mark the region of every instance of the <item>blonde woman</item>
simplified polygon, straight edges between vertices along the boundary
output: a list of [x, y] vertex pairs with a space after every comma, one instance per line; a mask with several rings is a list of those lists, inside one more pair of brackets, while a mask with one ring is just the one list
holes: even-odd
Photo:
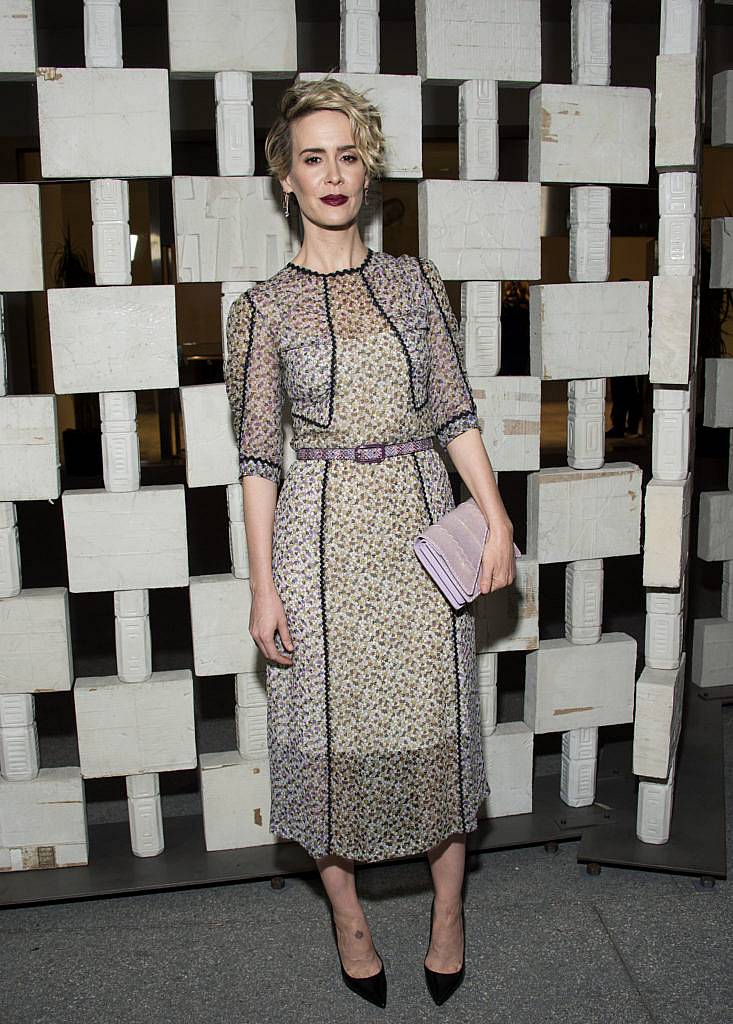
[[[356, 891], [354, 864], [427, 853], [434, 890], [424, 975], [434, 1001], [444, 1002], [465, 976], [463, 894], [466, 834], [477, 828], [477, 808], [489, 791], [481, 749], [473, 610], [455, 612], [419, 562], [411, 545], [419, 532], [455, 506], [449, 479], [435, 441], [446, 451], [491, 526], [482, 561], [482, 593], [508, 586], [515, 577], [513, 534], [478, 427], [477, 413], [458, 346], [458, 326], [436, 266], [430, 259], [371, 250], [361, 239], [356, 220], [371, 183], [385, 172], [381, 115], [364, 95], [329, 77], [291, 85], [284, 93], [265, 148], [269, 171], [281, 185], [285, 217], [297, 206], [302, 224], [301, 249], [278, 273], [236, 297], [228, 314], [225, 377], [239, 451], [252, 598], [249, 631], [266, 659], [267, 734], [271, 781], [270, 830], [300, 843], [314, 859], [329, 900], [343, 980], [351, 989], [380, 1007], [386, 1004], [386, 973]], [[290, 398], [296, 458], [282, 480], [284, 396]]]

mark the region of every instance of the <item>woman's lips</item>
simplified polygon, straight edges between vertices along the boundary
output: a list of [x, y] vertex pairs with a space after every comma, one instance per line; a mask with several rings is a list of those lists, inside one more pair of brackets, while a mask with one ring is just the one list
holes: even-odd
[[347, 196], [330, 196], [328, 197], [322, 197], [321, 201], [330, 205], [341, 205], [347, 201]]

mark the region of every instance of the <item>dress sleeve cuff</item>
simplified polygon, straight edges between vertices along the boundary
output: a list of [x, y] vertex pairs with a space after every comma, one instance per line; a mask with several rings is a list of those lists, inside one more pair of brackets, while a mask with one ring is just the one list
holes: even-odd
[[245, 476], [252, 476], [257, 475], [273, 481], [276, 485], [280, 484], [282, 472], [281, 466], [276, 465], [270, 461], [255, 457], [249, 456], [240, 459], [240, 471], [239, 476], [240, 480]]
[[443, 448], [447, 448], [447, 446], [453, 439], [469, 429], [474, 428], [479, 429], [479, 423], [477, 413], [473, 410], [466, 410], [452, 417], [440, 426], [436, 428], [435, 432], [439, 442]]

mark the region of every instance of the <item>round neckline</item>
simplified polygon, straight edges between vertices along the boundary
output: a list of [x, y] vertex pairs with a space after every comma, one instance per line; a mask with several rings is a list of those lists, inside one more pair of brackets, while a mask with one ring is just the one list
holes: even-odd
[[306, 266], [298, 264], [292, 261], [287, 262], [287, 266], [295, 269], [301, 272], [318, 277], [332, 277], [354, 273], [363, 269], [369, 262], [373, 255], [373, 250], [367, 246], [367, 254], [358, 266], [348, 268], [344, 268], [330, 272], [320, 272]]

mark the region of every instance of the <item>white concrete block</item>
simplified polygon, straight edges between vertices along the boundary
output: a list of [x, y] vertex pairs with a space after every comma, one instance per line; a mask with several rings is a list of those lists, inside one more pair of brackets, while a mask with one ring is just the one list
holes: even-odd
[[498, 692], [498, 677], [497, 670], [498, 656], [496, 652], [478, 653], [476, 662], [477, 670], [477, 684], [480, 714], [480, 729], [482, 737], [487, 737], [493, 734], [497, 728]]
[[211, 486], [238, 483], [238, 454], [233, 434], [231, 413], [224, 385], [218, 383], [180, 388], [186, 452], [186, 480], [189, 487]]
[[37, 776], [39, 769], [39, 748], [33, 694], [0, 694], [0, 775], [11, 781], [28, 780]]
[[582, 85], [608, 86], [610, 82], [611, 40], [611, 7], [610, 0], [573, 0], [571, 7], [571, 68], [573, 84]]
[[538, 650], [529, 653], [526, 660], [526, 676], [523, 721], [537, 734], [624, 723], [633, 720], [636, 649], [636, 640], [622, 632], [603, 633], [597, 645], [575, 645], [563, 638], [541, 640]]
[[208, 281], [238, 281], [266, 279], [282, 267], [292, 256], [288, 222], [283, 216], [279, 195], [274, 191], [270, 177], [208, 177], [174, 176], [173, 181], [174, 216], [178, 280], [185, 283]]
[[528, 175], [530, 181], [594, 184], [647, 184], [649, 177], [649, 152], [650, 94], [646, 89], [618, 87], [599, 88], [591, 85], [541, 84], [531, 91], [529, 113], [529, 152]]
[[23, 589], [18, 595], [0, 601], [0, 693], [6, 694], [69, 691], [72, 685], [73, 669], [68, 593], [65, 587]]
[[455, 280], [494, 281], [506, 279], [540, 279], [540, 186], [526, 182], [460, 181], [444, 179], [429, 179], [418, 182], [418, 211], [420, 256], [433, 260], [444, 279]]
[[244, 672], [264, 672], [267, 663], [249, 631], [251, 599], [249, 580], [235, 578], [227, 574], [192, 577], [189, 590], [194, 661], [194, 670], [197, 676], [205, 676]]
[[645, 663], [648, 668], [668, 670], [679, 668], [682, 651], [684, 629], [682, 592], [648, 590], [646, 596], [645, 643], [644, 647]]
[[134, 775], [126, 777], [126, 783], [132, 852], [138, 857], [156, 856], [164, 850], [164, 832], [158, 773], [149, 773], [142, 775]]
[[497, 81], [486, 79], [471, 79], [462, 83], [458, 90], [459, 147], [459, 180], [496, 180], [499, 175], [498, 94]]
[[135, 392], [101, 392], [99, 398], [102, 451], [103, 481], [105, 489], [109, 491], [132, 491], [140, 488], [140, 449], [136, 423], [137, 405]]
[[90, 181], [90, 194], [93, 220], [92, 231], [94, 271], [96, 285], [128, 285], [132, 284], [131, 263], [131, 245], [129, 221], [129, 186], [127, 181], [117, 179], [101, 178]]
[[[44, 285], [39, 188], [37, 184], [23, 183], [5, 183], [0, 185], [0, 292], [43, 291]], [[0, 39], [2, 39], [2, 27], [7, 21], [0, 6]], [[3, 45], [0, 41], [0, 54]], [[6, 65], [0, 64], [4, 71]]]
[[499, 723], [492, 734], [482, 739], [482, 745], [487, 777], [491, 791], [478, 808], [478, 818], [495, 818], [518, 814], [526, 814], [532, 812], [533, 754], [533, 733], [522, 721]]
[[[723, 566], [721, 586], [721, 616], [728, 621], [733, 621], [733, 561], [729, 560], [723, 562]], [[733, 461], [733, 438], [731, 444], [731, 458]], [[729, 481], [733, 476], [733, 471], [729, 469]]]
[[235, 701], [240, 707], [248, 709], [265, 706], [267, 701], [266, 686], [266, 673], [246, 671], [237, 673], [235, 679]]
[[162, 485], [141, 488], [137, 491], [113, 493], [94, 488], [65, 491], [62, 496], [69, 577], [69, 589], [72, 593], [187, 586], [189, 582], [186, 525], [185, 492], [183, 485]]
[[506, 375], [487, 377], [469, 375], [469, 381], [478, 412], [479, 422], [483, 440], [494, 470], [500, 471], [538, 470], [540, 463], [539, 444], [540, 434], [541, 383], [537, 377], [514, 377]]
[[115, 626], [115, 642], [118, 676], [122, 682], [141, 682], [152, 677], [152, 645], [149, 612], [149, 595], [146, 589], [127, 591], [115, 591], [114, 596]]
[[64, 67], [39, 69], [36, 81], [37, 87], [41, 164], [43, 176], [47, 178], [102, 178], [167, 177], [171, 175], [171, 136], [168, 70], [156, 68], [94, 68]]
[[653, 278], [652, 301], [652, 322], [650, 348], [649, 373], [650, 383], [688, 385], [690, 374], [693, 303], [693, 278], [688, 276], [655, 277]]
[[477, 653], [483, 653], [514, 650], [533, 650], [539, 644], [538, 605], [539, 570], [537, 562], [522, 555], [515, 558], [516, 574], [512, 585], [488, 594], [479, 595], [473, 605], [475, 617], [476, 643]]
[[123, 67], [121, 16], [120, 5], [112, 0], [84, 0], [84, 46], [86, 67]]
[[684, 481], [673, 481], [650, 479], [646, 486], [644, 506], [643, 579], [643, 587], [664, 587], [678, 589], [682, 584], [688, 558], [692, 483], [692, 475], [688, 474]]
[[266, 757], [268, 753], [267, 740], [267, 711], [265, 707], [245, 707], [235, 704], [235, 732], [237, 749], [242, 756], [251, 759], [255, 757]]
[[151, 679], [141, 683], [121, 682], [117, 676], [101, 676], [77, 678], [74, 688], [74, 697], [81, 772], [84, 779], [180, 770], [197, 766], [194, 729], [193, 682], [189, 669], [154, 672]]
[[600, 468], [605, 462], [605, 401], [606, 383], [605, 378], [582, 378], [568, 381], [567, 450], [568, 465], [574, 469], [580, 470]]
[[0, 598], [5, 599], [17, 597], [21, 593], [20, 544], [15, 503], [10, 501], [0, 502]]
[[581, 471], [558, 467], [548, 467], [528, 475], [527, 490], [527, 555], [543, 564], [628, 555], [639, 553], [641, 516], [641, 469], [631, 462], [608, 463], [598, 470]]
[[657, 168], [694, 168], [697, 157], [697, 102], [698, 72], [696, 55], [658, 55], [656, 63], [655, 139], [655, 164]]
[[265, 4], [252, 0], [168, 0], [168, 31], [171, 73], [188, 77], [204, 77], [218, 71], [236, 70], [260, 73], [295, 72], [297, 68], [296, 10], [292, 0], [274, 0]]
[[269, 764], [265, 758], [246, 760], [236, 751], [203, 754], [199, 757], [200, 779], [206, 850], [232, 849], [272, 844], [281, 841], [269, 830], [271, 800]]
[[638, 839], [643, 842], [660, 845], [666, 843], [669, 839], [674, 797], [674, 781], [675, 763], [672, 768], [669, 779], [661, 783], [640, 779], [638, 790], [636, 833]]
[[565, 632], [567, 640], [574, 644], [593, 644], [600, 641], [602, 629], [603, 595], [604, 573], [602, 559], [586, 559], [567, 563], [566, 567], [565, 588]]
[[563, 734], [562, 741], [560, 771], [560, 799], [570, 807], [590, 806], [594, 801], [596, 788], [598, 737], [598, 728], [581, 728]]
[[675, 758], [680, 734], [684, 688], [686, 658], [683, 653], [680, 664], [676, 669], [664, 670], [645, 667], [637, 682], [634, 721], [633, 762], [632, 770], [634, 774], [651, 778], [666, 779]]
[[564, 379], [591, 378], [648, 373], [648, 281], [538, 285], [530, 286], [530, 373], [543, 379]]
[[729, 686], [733, 672], [733, 622], [722, 618], [699, 618], [694, 620], [691, 677], [692, 682], [701, 687]]
[[711, 146], [728, 146], [733, 145], [733, 70], [728, 69], [714, 75], [712, 81], [711, 130]]
[[501, 312], [502, 302], [500, 281], [464, 281], [461, 285], [461, 330], [464, 346], [464, 356], [467, 373], [471, 376], [481, 377], [498, 375], [501, 364]]
[[714, 288], [733, 288], [733, 217], [726, 218], [712, 218], [711, 223], [711, 262], [709, 287]]
[[733, 360], [726, 358], [705, 358], [704, 407], [703, 424], [708, 427], [714, 427], [733, 428]]
[[55, 395], [5, 395], [0, 402], [0, 501], [40, 500], [58, 498], [61, 492], [59, 446]]
[[50, 333], [55, 391], [60, 394], [147, 390], [178, 386], [178, 361], [175, 310], [175, 287], [171, 285], [113, 286], [101, 288], [55, 288], [47, 292]]
[[689, 470], [690, 421], [690, 391], [688, 387], [678, 387], [654, 386], [653, 390], [652, 475], [658, 479], [684, 481]]
[[251, 72], [239, 71], [221, 71], [214, 74], [216, 117], [217, 166], [219, 176], [245, 175], [252, 176], [255, 172], [254, 115], [253, 104], [253, 84]]
[[540, 0], [468, 0], [458, 6], [448, 0], [416, 0], [415, 9], [418, 75], [426, 82], [439, 81], [459, 84], [468, 79], [489, 78], [505, 84], [533, 84], [541, 79]]
[[[82, 778], [78, 767], [41, 768], [35, 779], [15, 782], [0, 781], [0, 848], [22, 848], [22, 869], [59, 866], [54, 860], [54, 852], [36, 849], [69, 844], [86, 846], [87, 838], [86, 811]], [[86, 863], [86, 858], [76, 863]], [[44, 859], [50, 862], [39, 863]]]
[[229, 526], [229, 544], [233, 577], [239, 579], [249, 579], [249, 566], [244, 519], [243, 491], [241, 486], [238, 482], [227, 485], [226, 489]]
[[700, 494], [698, 532], [698, 557], [706, 561], [727, 561], [733, 559], [733, 492], [728, 491], [705, 491]]
[[696, 173], [685, 171], [670, 171], [660, 173], [658, 177], [658, 205], [660, 217], [667, 216], [696, 216], [697, 206], [697, 177]]
[[699, 26], [700, 14], [700, 0], [662, 0], [660, 30], [660, 53], [667, 55], [672, 54], [696, 54], [698, 47]]
[[610, 265], [610, 188], [602, 186], [589, 186], [570, 188], [569, 275], [572, 282], [600, 282], [608, 280]]
[[[387, 170], [384, 177], [402, 179], [422, 179], [422, 93], [420, 77], [410, 75], [360, 74], [334, 72], [332, 77], [366, 94], [382, 113], [382, 130], [385, 136]], [[299, 72], [295, 81], [313, 81], [323, 78], [322, 72]], [[369, 207], [372, 207], [372, 196], [377, 194], [374, 188], [369, 186]]]
[[29, 77], [34, 75], [37, 65], [34, 8], [33, 0], [1, 0], [0, 5], [0, 67], [4, 76], [24, 75]]
[[341, 0], [340, 33], [340, 68], [347, 72], [375, 73], [379, 72], [380, 42], [379, 0]]

